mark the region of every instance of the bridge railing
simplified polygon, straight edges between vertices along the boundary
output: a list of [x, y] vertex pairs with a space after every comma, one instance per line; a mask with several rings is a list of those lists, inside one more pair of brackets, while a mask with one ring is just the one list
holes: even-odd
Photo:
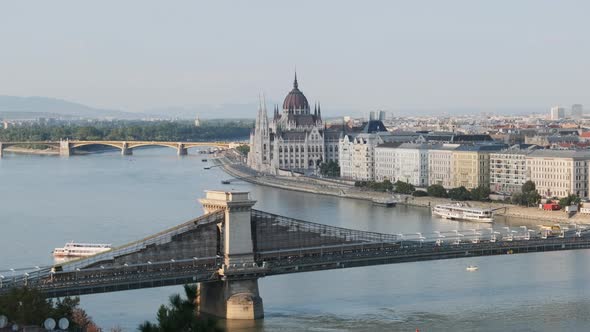
[[197, 228], [199, 226], [210, 222], [214, 222], [224, 217], [223, 211], [216, 211], [191, 220], [180, 225], [173, 227], [140, 240], [129, 243], [106, 252], [95, 255], [88, 258], [81, 259], [65, 263], [61, 265], [64, 271], [73, 271], [78, 268], [83, 268], [100, 262], [113, 260], [114, 258], [137, 252], [145, 248], [150, 245], [159, 245], [171, 242], [173, 237]]
[[311, 222], [291, 218], [253, 209], [252, 213], [253, 227], [255, 227], [256, 240], [260, 248], [267, 248], [273, 245], [274, 240], [280, 241], [284, 242], [285, 235], [285, 231], [291, 233], [290, 239], [292, 243], [275, 243], [278, 245], [303, 246], [306, 240], [303, 235], [308, 234], [314, 234], [325, 238], [325, 244], [335, 244], [335, 242], [345, 243], [356, 242], [394, 242], [399, 240], [398, 235], [356, 230]]

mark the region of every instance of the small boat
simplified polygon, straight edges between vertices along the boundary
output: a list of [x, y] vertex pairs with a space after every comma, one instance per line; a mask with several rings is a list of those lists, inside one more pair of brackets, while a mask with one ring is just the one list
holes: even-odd
[[456, 220], [461, 220], [477, 222], [491, 223], [494, 221], [493, 216], [493, 209], [485, 209], [470, 207], [468, 204], [459, 202], [460, 203], [448, 204], [444, 204], [436, 205], [432, 210], [432, 214], [441, 217], [445, 219]]
[[395, 207], [397, 202], [393, 199], [382, 199], [376, 198], [371, 200], [374, 205], [377, 205], [387, 207]]
[[230, 184], [231, 183], [230, 180], [222, 180], [221, 183], [224, 184]]
[[202, 162], [207, 162], [209, 160], [205, 159], [202, 159]]
[[60, 248], [55, 248], [52, 252], [53, 256], [57, 258], [70, 257], [85, 257], [92, 256], [96, 254], [111, 250], [111, 244], [100, 244], [80, 243], [76, 243], [72, 241], [65, 244], [65, 246]]
[[478, 271], [478, 267], [473, 265], [469, 265], [466, 269], [466, 271], [471, 272]]

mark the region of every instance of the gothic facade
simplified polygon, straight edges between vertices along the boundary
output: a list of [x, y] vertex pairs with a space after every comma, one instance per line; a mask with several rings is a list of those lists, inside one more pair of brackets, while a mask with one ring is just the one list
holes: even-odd
[[313, 173], [318, 169], [321, 163], [331, 161], [338, 162], [338, 143], [342, 133], [338, 130], [330, 130], [323, 122], [319, 103], [315, 105], [313, 113], [306, 97], [299, 89], [296, 74], [292, 88], [284, 100], [282, 110], [275, 105], [271, 121], [269, 120], [265, 103], [261, 103], [256, 120], [255, 126], [250, 136], [250, 151], [248, 155], [248, 166], [258, 171], [273, 174], [278, 174], [280, 170], [295, 171], [305, 173]]

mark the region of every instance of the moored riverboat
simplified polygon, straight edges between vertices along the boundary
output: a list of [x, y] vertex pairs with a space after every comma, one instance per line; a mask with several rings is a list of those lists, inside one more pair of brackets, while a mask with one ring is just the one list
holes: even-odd
[[65, 246], [60, 248], [55, 248], [52, 253], [54, 257], [58, 258], [77, 257], [86, 257], [90, 256], [107, 251], [111, 249], [111, 244], [102, 244], [80, 243], [76, 243], [72, 241], [65, 244]]
[[474, 208], [465, 203], [455, 203], [453, 204], [444, 204], [436, 205], [432, 210], [432, 214], [439, 217], [446, 219], [455, 220], [459, 220], [477, 222], [491, 223], [494, 221], [493, 216], [493, 209], [488, 209]]

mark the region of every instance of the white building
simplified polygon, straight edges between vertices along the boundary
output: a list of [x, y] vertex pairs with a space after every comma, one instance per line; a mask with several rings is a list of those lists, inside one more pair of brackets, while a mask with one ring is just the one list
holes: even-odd
[[315, 107], [312, 114], [306, 97], [298, 88], [297, 76], [295, 76], [293, 88], [284, 99], [282, 113], [276, 105], [274, 110], [273, 119], [269, 121], [265, 104], [261, 103], [256, 120], [255, 127], [250, 136], [250, 151], [248, 155], [248, 165], [256, 170], [273, 174], [277, 174], [279, 170], [290, 170], [304, 172], [315, 172], [321, 163], [331, 161], [338, 162], [338, 146], [342, 131], [326, 129], [322, 120], [319, 102]]
[[443, 144], [435, 148], [428, 150], [428, 157], [429, 170], [428, 179], [428, 185], [436, 184], [441, 185], [445, 188], [448, 189], [452, 188], [452, 159], [453, 151], [461, 145], [457, 144]]
[[507, 149], [490, 154], [490, 190], [496, 192], [508, 193], [512, 194], [517, 192], [521, 192], [522, 186], [528, 179], [528, 175], [526, 169], [526, 157], [539, 147], [535, 145], [525, 146], [515, 145]]
[[588, 196], [589, 181], [588, 174], [588, 168], [590, 164], [590, 150], [537, 150], [526, 156], [526, 168], [529, 179], [535, 183], [538, 193], [545, 197], [565, 197], [572, 193], [584, 198]]
[[375, 180], [375, 148], [380, 144], [386, 142], [391, 135], [386, 129], [381, 121], [369, 121], [361, 133], [350, 133], [345, 135], [339, 142], [339, 156], [338, 160], [340, 168], [340, 173], [341, 177], [352, 180], [369, 181]]
[[565, 118], [565, 108], [559, 106], [555, 106], [551, 108], [550, 113], [550, 119], [553, 120], [557, 120]]

